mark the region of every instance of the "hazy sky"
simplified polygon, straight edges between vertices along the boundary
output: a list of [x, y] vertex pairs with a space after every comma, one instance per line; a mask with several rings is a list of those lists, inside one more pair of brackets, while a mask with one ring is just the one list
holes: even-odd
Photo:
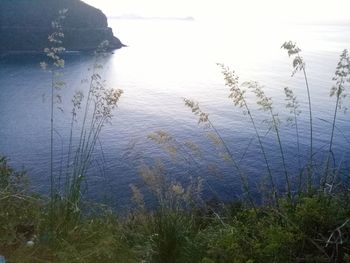
[[297, 21], [295, 20], [318, 21], [341, 20], [350, 18], [349, 12], [350, 8], [350, 0], [256, 0], [83, 0], [86, 2], [102, 10], [109, 16], [116, 16], [126, 14], [133, 14], [145, 16], [192, 16], [198, 19], [209, 19], [213, 18], [227, 20], [253, 20], [258, 21], [262, 19], [272, 21], [279, 19]]

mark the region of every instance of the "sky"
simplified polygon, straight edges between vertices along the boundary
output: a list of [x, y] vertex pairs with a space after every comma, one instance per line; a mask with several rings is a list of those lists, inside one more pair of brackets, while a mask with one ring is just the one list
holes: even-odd
[[272, 21], [280, 20], [309, 22], [346, 20], [350, 18], [349, 12], [350, 8], [350, 0], [248, 0], [85, 0], [83, 1], [100, 9], [108, 16], [116, 16], [132, 14], [149, 17], [184, 17], [191, 16], [198, 20], [203, 19], [209, 20], [212, 19], [218, 19], [232, 21], [252, 20], [257, 21], [263, 20]]

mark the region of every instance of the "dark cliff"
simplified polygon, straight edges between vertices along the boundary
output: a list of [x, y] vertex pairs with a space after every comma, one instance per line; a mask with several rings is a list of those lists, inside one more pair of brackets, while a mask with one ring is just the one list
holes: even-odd
[[123, 45], [120, 40], [113, 35], [112, 29], [108, 27], [106, 16], [101, 11], [78, 0], [0, 0], [0, 51], [41, 51], [48, 46], [48, 35], [52, 33], [51, 23], [58, 15], [59, 10], [68, 9], [66, 17], [63, 23], [65, 37], [63, 46], [68, 50], [80, 51], [87, 50], [94, 50], [103, 40], [108, 40], [110, 44], [111, 49], [121, 48]]

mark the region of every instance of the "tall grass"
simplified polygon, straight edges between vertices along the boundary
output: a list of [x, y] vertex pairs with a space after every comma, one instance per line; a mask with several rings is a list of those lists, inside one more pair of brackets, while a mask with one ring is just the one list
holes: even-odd
[[[331, 136], [329, 142], [328, 157], [327, 155], [325, 174], [324, 178], [323, 187], [328, 182], [329, 168], [330, 158], [333, 153], [332, 150], [334, 134], [335, 127], [336, 125], [336, 121], [338, 110], [342, 108], [342, 101], [347, 95], [345, 90], [346, 84], [350, 82], [350, 60], [349, 55], [347, 50], [345, 49], [340, 56], [340, 59], [337, 65], [334, 78], [333, 76], [333, 81], [335, 81], [335, 85], [331, 88], [330, 93], [331, 97], [335, 96], [336, 100], [334, 112], [331, 132]], [[333, 182], [330, 182], [330, 185], [333, 185]]]
[[[77, 207], [81, 194], [81, 185], [86, 176], [91, 160], [93, 152], [98, 141], [99, 136], [105, 124], [110, 122], [113, 117], [113, 113], [116, 108], [123, 91], [119, 89], [111, 89], [107, 88], [106, 83], [102, 78], [99, 72], [99, 70], [103, 69], [103, 65], [98, 62], [106, 53], [108, 46], [108, 42], [104, 42], [100, 46], [95, 54], [96, 60], [93, 66], [93, 73], [90, 80], [89, 88], [87, 98], [84, 106], [82, 123], [80, 129], [79, 142], [72, 157], [72, 163], [71, 170], [67, 173], [71, 175], [67, 179], [66, 194], [68, 202]], [[78, 99], [80, 99], [80, 93], [78, 93]], [[70, 148], [74, 146], [71, 144]]]
[[[64, 37], [63, 28], [62, 23], [66, 17], [68, 9], [64, 9], [59, 11], [58, 17], [52, 22], [53, 33], [48, 36], [48, 40], [51, 47], [44, 50], [47, 56], [50, 60], [50, 64], [43, 62], [41, 63], [41, 67], [45, 70], [49, 71], [51, 75], [51, 87], [50, 94], [51, 92], [50, 111], [50, 196], [52, 201], [54, 200], [57, 193], [54, 171], [54, 135], [55, 129], [54, 125], [55, 109], [55, 105], [58, 104], [57, 108], [62, 109], [59, 105], [61, 102], [61, 96], [59, 92], [65, 86], [65, 82], [60, 79], [60, 71], [64, 66], [64, 61], [61, 57], [61, 55], [66, 49], [62, 46]], [[51, 211], [55, 210], [53, 201], [51, 204]], [[52, 224], [54, 219], [52, 214], [51, 218]]]
[[200, 124], [203, 123], [208, 128], [209, 128], [213, 129], [219, 141], [223, 146], [231, 161], [234, 167], [237, 171], [239, 175], [243, 188], [244, 192], [248, 199], [250, 204], [254, 207], [255, 207], [253, 198], [252, 197], [250, 191], [249, 186], [246, 175], [245, 175], [236, 159], [229, 148], [219, 132], [213, 124], [209, 118], [209, 114], [203, 112], [197, 103], [189, 99], [184, 99], [185, 105], [190, 108], [193, 113], [197, 116], [199, 117], [198, 123]]
[[[287, 168], [287, 163], [294, 162], [286, 157], [281, 136], [281, 122], [277, 113], [273, 107], [272, 99], [266, 95], [262, 87], [259, 83], [251, 81], [247, 81], [240, 84], [238, 76], [226, 66], [219, 63], [225, 81], [225, 85], [229, 88], [229, 97], [233, 102], [236, 107], [244, 109], [243, 114], [248, 115], [258, 141], [260, 149], [264, 159], [268, 174], [271, 188], [267, 191], [271, 193], [278, 207], [278, 192], [275, 185], [275, 180], [271, 170], [270, 160], [268, 159], [264, 144], [254, 118], [253, 112], [250, 108], [246, 99], [247, 92], [251, 91], [256, 97], [256, 102], [261, 110], [265, 111], [270, 115], [270, 119], [265, 120], [276, 135], [277, 143], [280, 154], [286, 187], [286, 194], [291, 201], [295, 190], [301, 196], [304, 190], [303, 183], [303, 167], [301, 163], [301, 154], [298, 119], [300, 115], [299, 103], [293, 91], [289, 88], [284, 88], [284, 92], [286, 97], [286, 107], [292, 116], [287, 119], [288, 123], [295, 127], [295, 131], [297, 150], [298, 174], [298, 179], [297, 190], [292, 184], [292, 175]], [[330, 97], [336, 96], [336, 103], [333, 117], [331, 135], [326, 160], [326, 170], [321, 174], [317, 174], [321, 180], [319, 185], [323, 190], [327, 181], [332, 178], [328, 185], [334, 185], [335, 176], [330, 177], [330, 158], [333, 154], [332, 149], [337, 113], [342, 104], [342, 99], [346, 97], [345, 88], [346, 84], [350, 81], [349, 74], [349, 58], [347, 50], [344, 50], [340, 57], [333, 80], [335, 84], [331, 89]], [[306, 190], [309, 194], [316, 186], [313, 180], [315, 173], [313, 166], [317, 164], [314, 159], [313, 124], [313, 115], [311, 101], [309, 82], [307, 76], [305, 63], [300, 54], [300, 50], [293, 41], [288, 41], [281, 46], [288, 51], [288, 55], [293, 57], [293, 76], [298, 70], [303, 72], [307, 92], [309, 112], [310, 133], [309, 148], [309, 159], [305, 166], [308, 168]], [[199, 123], [207, 123], [208, 127], [212, 127], [217, 134], [219, 139], [227, 152], [231, 154], [231, 150], [226, 146], [228, 145], [220, 135], [213, 124], [209, 119], [209, 114], [202, 112], [198, 103], [191, 100], [185, 100], [186, 106], [190, 107], [195, 115], [199, 116]], [[249, 191], [246, 174], [243, 181], [240, 172], [239, 175], [244, 186], [245, 191]], [[234, 166], [238, 166], [237, 162]]]
[[244, 109], [243, 114], [247, 114], [253, 127], [256, 137], [258, 141], [261, 152], [263, 156], [267, 171], [271, 187], [271, 193], [277, 204], [278, 204], [278, 198], [275, 183], [267, 156], [265, 148], [262, 142], [262, 139], [257, 127], [254, 117], [245, 97], [246, 92], [245, 85], [239, 85], [239, 78], [234, 71], [230, 71], [229, 68], [222, 64], [218, 64], [221, 68], [224, 78], [226, 87], [227, 86], [231, 89], [228, 97], [233, 100], [235, 106]]
[[[102, 78], [101, 73], [103, 70], [103, 61], [108, 53], [109, 43], [106, 41], [102, 42], [95, 52], [92, 68], [92, 74], [89, 81], [82, 80], [82, 83], [88, 83], [88, 88], [87, 97], [82, 90], [77, 90], [72, 99], [72, 104], [67, 159], [64, 168], [62, 161], [59, 170], [64, 170], [65, 178], [62, 177], [62, 172], [57, 175], [54, 170], [54, 163], [55, 155], [54, 151], [55, 145], [54, 134], [56, 133], [60, 136], [57, 130], [58, 123], [55, 122], [55, 114], [56, 110], [65, 111], [61, 106], [62, 98], [61, 89], [67, 86], [62, 77], [62, 70], [65, 66], [65, 62], [62, 56], [65, 50], [63, 46], [64, 36], [64, 30], [62, 24], [68, 13], [67, 9], [59, 11], [58, 18], [52, 22], [53, 33], [49, 35], [48, 40], [50, 47], [44, 50], [50, 62], [44, 62], [40, 63], [41, 67], [46, 70], [51, 74], [50, 128], [50, 202], [51, 206], [50, 210], [52, 226], [54, 225], [55, 216], [62, 213], [65, 221], [77, 220], [80, 214], [80, 202], [82, 194], [82, 183], [86, 178], [87, 173], [91, 163], [93, 153], [103, 127], [112, 120], [113, 115], [123, 91], [120, 89], [112, 89], [107, 87], [106, 81]], [[73, 141], [75, 129], [80, 129], [77, 146], [75, 139]], [[61, 183], [61, 179], [64, 179], [64, 186], [62, 190]]]
[[257, 99], [257, 103], [261, 108], [263, 111], [267, 111], [271, 116], [271, 123], [270, 125], [274, 130], [275, 131], [278, 144], [281, 155], [283, 168], [284, 169], [285, 179], [287, 187], [287, 193], [289, 198], [291, 199], [292, 197], [292, 192], [289, 175], [287, 169], [286, 165], [286, 161], [280, 134], [279, 127], [280, 121], [277, 114], [273, 111], [273, 105], [271, 97], [267, 97], [261, 86], [256, 82], [248, 82], [244, 84], [244, 85], [248, 87], [248, 89], [252, 90], [255, 95], [256, 95]]
[[292, 117], [288, 117], [287, 120], [291, 124], [292, 128], [294, 125], [295, 129], [295, 134], [296, 138], [297, 148], [298, 166], [300, 171], [301, 171], [301, 157], [300, 146], [298, 118], [301, 112], [299, 108], [299, 103], [292, 89], [285, 87], [284, 90], [286, 98], [285, 100], [287, 101], [286, 108], [289, 109], [290, 113], [291, 115], [292, 113]]
[[293, 57], [293, 68], [292, 77], [297, 71], [302, 71], [304, 76], [305, 84], [307, 92], [309, 111], [310, 134], [310, 148], [308, 168], [309, 168], [308, 175], [308, 181], [307, 179], [308, 187], [307, 187], [310, 192], [312, 187], [313, 169], [313, 158], [314, 154], [313, 149], [313, 117], [310, 90], [308, 78], [306, 72], [306, 65], [304, 61], [304, 60], [300, 54], [301, 50], [296, 44], [295, 42], [290, 41], [283, 43], [284, 44], [280, 47], [286, 50], [287, 50], [288, 54], [289, 57]]

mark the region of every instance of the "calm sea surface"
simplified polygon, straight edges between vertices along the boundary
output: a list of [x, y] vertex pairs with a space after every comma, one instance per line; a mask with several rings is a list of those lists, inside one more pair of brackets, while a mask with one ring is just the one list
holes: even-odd
[[[330, 135], [332, 115], [335, 103], [334, 98], [329, 98], [329, 90], [333, 84], [332, 79], [341, 50], [350, 47], [350, 24], [301, 24], [293, 25], [271, 24], [258, 26], [228, 25], [195, 21], [169, 20], [133, 20], [109, 19], [114, 32], [128, 47], [116, 51], [107, 57], [102, 76], [110, 87], [123, 89], [124, 93], [111, 124], [105, 126], [100, 137], [101, 144], [96, 145], [95, 155], [84, 190], [91, 199], [106, 200], [111, 204], [123, 207], [130, 203], [129, 184], [144, 185], [139, 176], [140, 167], [144, 164], [151, 164], [163, 159], [166, 176], [187, 183], [190, 175], [203, 177], [205, 181], [205, 196], [213, 195], [208, 185], [223, 199], [228, 200], [241, 194], [238, 176], [231, 164], [222, 160], [223, 150], [210, 141], [207, 130], [197, 124], [197, 119], [183, 103], [183, 98], [190, 98], [199, 102], [245, 171], [253, 187], [257, 187], [267, 173], [249, 120], [228, 98], [229, 93], [216, 62], [224, 63], [237, 72], [241, 81], [254, 80], [264, 85], [266, 93], [273, 98], [275, 109], [281, 121], [281, 137], [288, 161], [288, 168], [292, 174], [298, 167], [297, 147], [294, 127], [287, 127], [286, 119], [290, 114], [285, 108], [284, 86], [292, 88], [298, 97], [302, 112], [299, 118], [301, 159], [303, 165], [308, 157], [309, 130], [306, 92], [302, 74], [297, 74], [292, 78], [291, 60], [280, 46], [286, 40], [296, 41], [302, 50], [302, 54], [306, 62], [313, 104], [316, 158], [320, 163], [324, 160]], [[50, 124], [49, 113], [50, 75], [40, 69], [39, 62], [44, 59], [38, 55], [24, 54], [9, 55], [3, 54], [0, 59], [0, 154], [7, 156], [15, 168], [24, 168], [28, 173], [34, 189], [41, 192], [47, 192], [49, 183], [49, 160]], [[72, 93], [76, 90], [87, 91], [87, 86], [81, 83], [81, 79], [88, 78], [94, 60], [91, 54], [71, 53], [66, 55], [66, 65], [63, 76], [68, 86], [62, 91], [64, 112], [56, 112], [55, 165], [58, 172], [67, 152]], [[191, 141], [201, 147], [201, 156], [195, 156], [196, 161], [189, 163], [182, 158], [172, 159], [162, 147], [146, 138], [149, 134], [160, 130], [171, 134], [179, 144]], [[281, 158], [274, 134], [263, 121], [269, 116], [257, 109], [254, 98], [248, 94], [248, 99], [262, 135], [273, 170], [274, 176], [281, 179], [280, 188], [284, 188]], [[334, 150], [338, 163], [346, 168], [350, 159], [349, 146], [349, 115], [340, 113], [338, 118]], [[349, 106], [349, 100], [344, 100], [344, 106]], [[187, 156], [188, 152], [179, 155]]]

